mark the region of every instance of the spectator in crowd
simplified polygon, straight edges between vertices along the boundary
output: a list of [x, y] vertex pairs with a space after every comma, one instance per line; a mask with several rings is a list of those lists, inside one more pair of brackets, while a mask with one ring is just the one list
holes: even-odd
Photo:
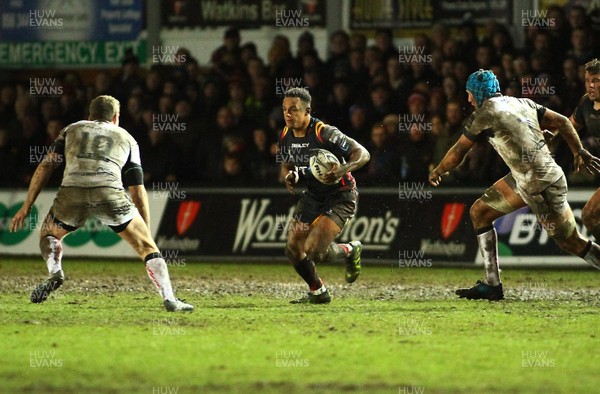
[[261, 185], [265, 185], [274, 182], [278, 177], [278, 168], [272, 164], [277, 162], [277, 156], [272, 154], [272, 141], [269, 140], [268, 131], [264, 128], [255, 128], [252, 132], [252, 141], [244, 155], [243, 162], [243, 167], [247, 169], [254, 184]]
[[558, 94], [562, 99], [564, 105], [562, 109], [562, 113], [567, 114], [572, 114], [581, 96], [585, 89], [584, 83], [578, 78], [578, 65], [575, 59], [568, 56], [563, 62], [563, 77], [558, 89]]
[[390, 86], [384, 83], [380, 83], [371, 87], [370, 96], [369, 123], [381, 122], [384, 116], [392, 111], [394, 107], [394, 103], [391, 97], [391, 91]]
[[567, 52], [567, 56], [574, 58], [577, 63], [581, 65], [586, 63], [593, 58], [593, 47], [591, 43], [591, 31], [587, 28], [580, 27], [573, 29], [571, 35], [571, 42], [572, 46], [570, 50]]
[[334, 80], [336, 70], [344, 69], [349, 70], [350, 37], [344, 30], [337, 30], [332, 33], [329, 38], [329, 52], [326, 63], [327, 76], [330, 81]]
[[223, 40], [223, 44], [214, 51], [211, 56], [211, 63], [213, 68], [217, 73], [225, 78], [232, 75], [237, 70], [235, 69], [242, 66], [240, 42], [241, 44], [241, 36], [239, 31], [237, 28], [231, 27], [224, 32]]
[[358, 104], [353, 104], [349, 109], [350, 126], [347, 130], [343, 130], [344, 134], [345, 134], [362, 144], [367, 142], [368, 137], [369, 133], [368, 120], [368, 112], [366, 107], [362, 105]]
[[[349, 81], [345, 79], [337, 79], [333, 85], [333, 93], [329, 100], [328, 104], [325, 108], [325, 115], [322, 117], [327, 118], [328, 123], [334, 124], [345, 133], [350, 127], [349, 110], [353, 100], [352, 93]], [[320, 108], [316, 104], [314, 108]], [[313, 96], [313, 103], [314, 101], [314, 94]]]
[[369, 163], [354, 174], [356, 176], [361, 185], [370, 186], [386, 186], [397, 185], [399, 177], [397, 158], [398, 158], [394, 144], [389, 144], [389, 137], [385, 127], [381, 124], [376, 124], [371, 128], [370, 140], [365, 147], [371, 155]]
[[428, 136], [428, 124], [425, 122], [413, 122], [409, 127], [408, 138], [400, 147], [400, 173], [401, 181], [420, 181], [427, 179], [429, 166], [432, 162], [432, 157], [433, 147]]
[[450, 29], [441, 21], [438, 21], [433, 24], [431, 31], [432, 35], [432, 45], [434, 49], [441, 50], [443, 49], [445, 43], [451, 39]]
[[293, 57], [291, 51], [289, 38], [281, 34], [277, 34], [273, 39], [271, 47], [268, 53], [268, 68], [270, 77], [275, 79], [275, 80], [287, 78], [299, 78], [301, 73], [300, 67]]
[[353, 32], [350, 36], [349, 41], [350, 51], [357, 50], [358, 50], [364, 53], [367, 47], [367, 38], [365, 34], [357, 32]]
[[389, 59], [398, 59], [398, 51], [393, 42], [393, 35], [391, 29], [377, 29], [375, 33], [375, 44], [379, 50], [382, 55], [382, 60], [385, 64]]
[[306, 31], [300, 35], [298, 39], [297, 46], [297, 59], [299, 60], [309, 53], [313, 54], [317, 54], [315, 46], [314, 38], [313, 34], [308, 31]]
[[179, 157], [179, 152], [176, 145], [165, 131], [150, 129], [148, 132], [148, 138], [150, 142], [150, 146], [146, 150], [143, 155], [142, 159], [144, 163], [144, 183], [149, 184], [163, 182], [176, 182], [178, 179], [177, 174], [179, 171], [178, 165]]
[[445, 128], [448, 132], [448, 134], [451, 138], [457, 140], [461, 133], [462, 125], [465, 118], [462, 103], [456, 100], [451, 100], [446, 104], [445, 117]]
[[15, 175], [18, 171], [18, 159], [16, 150], [12, 147], [8, 130], [5, 126], [0, 125], [0, 168], [3, 168], [0, 172], [0, 186], [4, 187], [25, 186], [23, 183], [15, 181]]
[[251, 179], [248, 174], [248, 172], [244, 165], [241, 157], [239, 153], [228, 152], [223, 155], [222, 164], [220, 170], [220, 174], [215, 185], [227, 187], [239, 187], [252, 185]]

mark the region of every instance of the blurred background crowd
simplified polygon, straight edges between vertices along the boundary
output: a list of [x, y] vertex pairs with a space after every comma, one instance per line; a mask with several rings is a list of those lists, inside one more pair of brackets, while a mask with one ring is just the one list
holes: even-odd
[[[279, 184], [279, 167], [276, 140], [284, 124], [281, 108], [282, 93], [290, 86], [307, 86], [312, 96], [312, 114], [363, 144], [371, 152], [371, 162], [354, 174], [360, 186], [397, 186], [399, 182], [425, 182], [431, 165], [438, 162], [460, 135], [461, 125], [472, 109], [466, 100], [465, 85], [468, 75], [479, 68], [492, 69], [499, 79], [503, 94], [529, 98], [569, 117], [584, 92], [583, 64], [599, 55], [600, 42], [591, 31], [583, 8], [551, 7], [547, 15], [555, 21], [553, 28], [526, 26], [526, 42], [522, 48], [515, 47], [513, 38], [505, 27], [491, 22], [482, 27], [466, 21], [457, 29], [450, 30], [442, 23], [434, 24], [428, 34], [416, 35], [410, 45], [395, 45], [391, 30], [377, 30], [373, 40], [360, 33], [336, 31], [329, 35], [328, 53], [317, 53], [312, 34], [308, 30], [294, 43], [283, 34], [274, 36], [267, 58], [258, 57], [255, 43], [245, 41], [239, 30], [232, 28], [225, 31], [222, 47], [206, 49], [212, 52], [210, 64], [198, 64], [192, 53], [180, 47], [172, 64], [157, 64], [144, 68], [132, 53], [126, 55], [119, 70], [98, 72], [91, 83], [85, 83], [77, 72], [56, 73], [61, 92], [57, 97], [32, 95], [30, 80], [15, 78], [16, 73], [3, 71], [0, 77], [0, 185], [26, 188], [41, 156], [63, 127], [86, 117], [89, 100], [100, 94], [110, 94], [121, 101], [120, 124], [139, 142], [146, 182], [172, 182], [192, 186], [271, 186]], [[452, 176], [451, 186], [487, 185], [509, 172], [489, 144], [478, 144]], [[571, 184], [593, 184], [594, 179], [572, 175], [572, 158], [565, 144], [558, 140], [552, 145], [556, 160], [570, 176]], [[51, 182], [60, 185], [60, 173]], [[592, 149], [594, 141], [585, 139]]]

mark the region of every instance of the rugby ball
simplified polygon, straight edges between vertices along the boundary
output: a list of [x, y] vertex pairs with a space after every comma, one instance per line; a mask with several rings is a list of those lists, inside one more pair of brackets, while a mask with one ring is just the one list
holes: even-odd
[[333, 184], [338, 183], [341, 178], [336, 180], [332, 182], [326, 182], [323, 177], [331, 170], [334, 164], [340, 165], [340, 163], [337, 157], [332, 153], [326, 150], [322, 149], [315, 149], [311, 151], [311, 156], [309, 162], [311, 172], [315, 178], [319, 181], [324, 184]]

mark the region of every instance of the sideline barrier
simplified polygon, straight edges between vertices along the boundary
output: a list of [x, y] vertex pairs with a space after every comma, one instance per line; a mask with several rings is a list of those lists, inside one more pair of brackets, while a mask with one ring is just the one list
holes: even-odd
[[[163, 253], [167, 256], [217, 260], [284, 261], [284, 248], [287, 229], [293, 221], [293, 208], [298, 197], [278, 189], [186, 189], [185, 193], [149, 193], [153, 235]], [[481, 195], [482, 189], [430, 189], [421, 183], [401, 184], [398, 189], [361, 189], [357, 216], [344, 228], [338, 239], [341, 243], [356, 239], [362, 241], [364, 261], [403, 267], [428, 267], [445, 264], [481, 264], [481, 259], [469, 216], [469, 206]], [[538, 265], [585, 266], [586, 262], [560, 251], [527, 207], [496, 221], [501, 265]], [[25, 191], [0, 192], [0, 254], [39, 256], [37, 231], [52, 202], [55, 191], [41, 192], [25, 230], [12, 234], [7, 231], [10, 218], [18, 210], [26, 195]], [[64, 243], [66, 256], [115, 257], [136, 257], [130, 248], [112, 231], [95, 220], [89, 220], [85, 227], [65, 238]], [[581, 223], [581, 209], [594, 190], [569, 191], [569, 201], [573, 209], [579, 231], [588, 238], [587, 231]]]
[[[357, 214], [341, 233], [337, 240], [345, 242], [355, 239], [363, 242], [363, 256], [367, 261], [374, 262], [425, 266], [443, 262], [465, 263], [475, 261], [476, 247], [466, 204], [472, 203], [477, 196], [473, 193], [461, 195], [462, 201], [456, 201], [447, 194], [434, 193], [429, 189], [411, 185], [401, 189], [361, 189]], [[178, 250], [183, 256], [228, 259], [270, 259], [285, 260], [284, 251], [287, 229], [293, 222], [293, 207], [298, 198], [281, 189], [247, 189], [239, 190], [206, 189], [187, 191], [185, 200], [169, 200], [161, 223], [157, 240], [160, 248]]]

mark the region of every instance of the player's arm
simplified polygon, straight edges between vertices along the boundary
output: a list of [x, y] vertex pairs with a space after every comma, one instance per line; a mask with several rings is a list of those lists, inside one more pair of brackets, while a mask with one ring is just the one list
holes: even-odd
[[431, 185], [438, 186], [441, 180], [441, 177], [446, 175], [463, 161], [466, 155], [476, 142], [468, 138], [463, 134], [455, 144], [451, 147], [442, 160], [439, 165], [432, 170], [429, 176], [429, 181]]
[[49, 151], [48, 153], [37, 167], [32, 177], [28, 190], [27, 196], [23, 204], [19, 210], [14, 216], [10, 223], [9, 230], [13, 232], [17, 231], [24, 226], [25, 220], [43, 187], [47, 184], [54, 170], [60, 166], [64, 158], [62, 151], [56, 149], [53, 144], [54, 151]]
[[338, 165], [334, 164], [331, 170], [324, 176], [325, 182], [333, 182], [346, 174], [346, 173], [354, 171], [364, 166], [370, 159], [370, 153], [362, 145], [352, 138], [344, 134], [338, 129], [330, 126], [328, 129], [323, 131], [323, 138], [327, 140], [333, 145], [335, 150], [342, 153], [346, 159], [346, 163]]
[[600, 160], [585, 149], [583, 147], [572, 121], [561, 114], [546, 108], [540, 122], [541, 127], [555, 127], [567, 143], [574, 157], [575, 172], [579, 172], [582, 167], [592, 174], [596, 174], [600, 173]]
[[128, 188], [130, 194], [133, 202], [145, 223], [150, 229], [150, 219], [149, 206], [147, 192], [144, 185], [140, 184], [141, 185], [130, 185]]
[[146, 225], [150, 228], [150, 219], [149, 206], [147, 192], [143, 183], [144, 177], [138, 145], [134, 144], [131, 148], [131, 152], [129, 157], [122, 169], [122, 181], [124, 186], [127, 187], [132, 200]]
[[280, 169], [280, 182], [284, 183], [287, 189], [290, 193], [294, 193], [294, 186], [298, 183], [299, 179], [299, 174], [294, 164], [283, 162]]
[[62, 155], [55, 152], [49, 152], [35, 170], [30, 183], [27, 196], [23, 204], [10, 223], [10, 231], [17, 231], [24, 226], [25, 219], [29, 214], [31, 209], [43, 187], [47, 184], [53, 172], [62, 162]]

